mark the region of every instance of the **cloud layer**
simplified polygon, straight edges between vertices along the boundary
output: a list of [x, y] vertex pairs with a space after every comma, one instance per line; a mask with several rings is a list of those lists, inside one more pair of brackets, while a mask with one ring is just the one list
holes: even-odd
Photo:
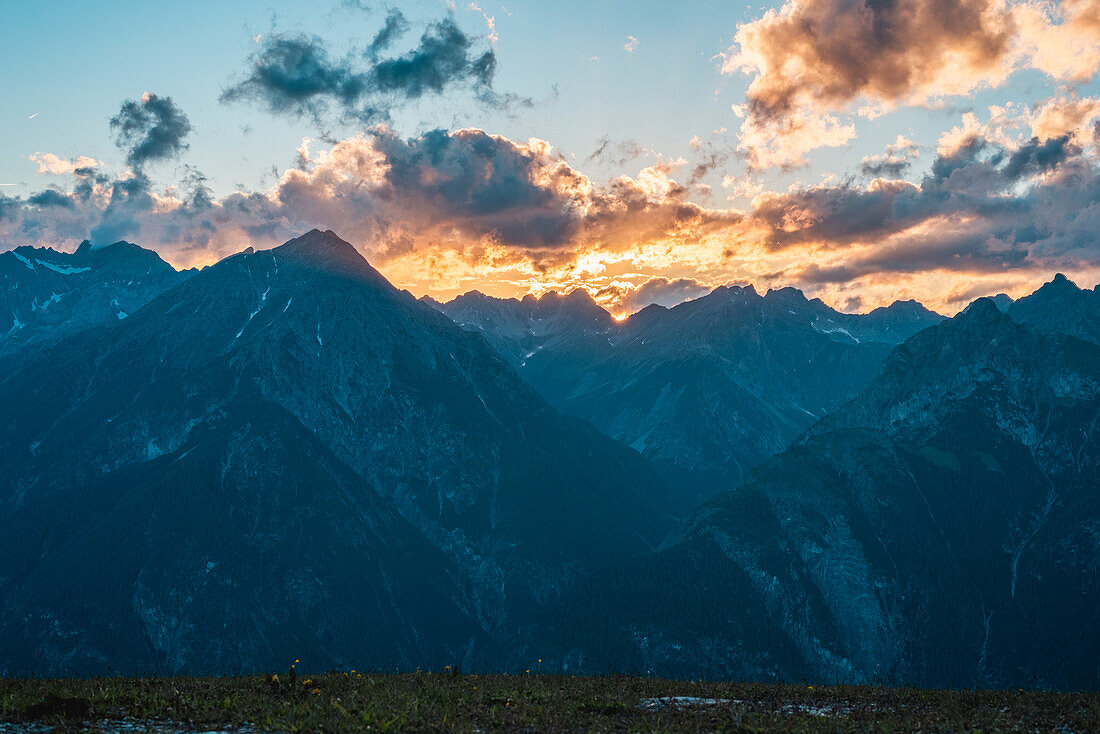
[[448, 251], [475, 262], [486, 250], [541, 266], [561, 262], [589, 250], [619, 250], [659, 240], [674, 245], [726, 227], [735, 217], [687, 201], [687, 190], [668, 177], [668, 170], [654, 167], [598, 185], [571, 166], [547, 142], [535, 139], [522, 143], [474, 129], [433, 131], [405, 140], [384, 125], [336, 143], [314, 154], [307, 139], [299, 153], [299, 167], [286, 172], [276, 186], [264, 193], [240, 192], [213, 201], [199, 179], [188, 191], [153, 192], [149, 179], [140, 174], [113, 179], [96, 169], [76, 169], [74, 190], [66, 194], [75, 206], [70, 220], [42, 216], [29, 200], [7, 199], [7, 213], [0, 227], [4, 240], [69, 242], [91, 229], [141, 237], [150, 244], [177, 248], [176, 259], [185, 262], [189, 248], [200, 247], [210, 258], [229, 253], [250, 242], [270, 244], [312, 225], [331, 227], [360, 243], [371, 256], [383, 261], [425, 251]]
[[871, 180], [828, 183], [754, 195], [748, 212], [709, 208], [693, 202], [675, 174], [692, 175], [687, 164], [660, 164], [602, 182], [591, 180], [544, 140], [515, 141], [477, 129], [435, 130], [408, 139], [381, 125], [313, 151], [307, 139], [299, 151], [299, 163], [268, 190], [213, 197], [197, 173], [183, 187], [158, 191], [141, 171], [115, 176], [95, 167], [74, 168], [72, 188], [48, 188], [28, 198], [0, 198], [0, 243], [74, 246], [90, 232], [97, 245], [125, 237], [156, 248], [177, 265], [201, 265], [249, 246], [271, 246], [312, 227], [332, 228], [354, 243], [399, 286], [445, 298], [474, 287], [500, 296], [583, 287], [617, 313], [655, 302], [670, 304], [731, 281], [752, 282], [761, 288], [794, 284], [839, 304], [880, 305], [897, 297], [917, 297], [947, 311], [984, 284], [991, 291], [1021, 292], [1057, 270], [1100, 278], [1100, 170], [1096, 146], [1100, 99], [1066, 96], [1029, 108], [993, 108], [984, 122], [972, 114], [943, 136], [925, 174], [911, 182], [895, 175], [916, 156], [912, 142], [900, 137], [881, 157], [865, 162]]

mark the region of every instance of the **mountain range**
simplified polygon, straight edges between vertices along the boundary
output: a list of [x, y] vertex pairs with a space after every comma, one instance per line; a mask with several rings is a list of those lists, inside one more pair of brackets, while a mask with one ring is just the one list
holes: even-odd
[[85, 240], [74, 253], [63, 253], [47, 248], [24, 246], [0, 254], [0, 359], [28, 347], [46, 346], [87, 328], [119, 321], [134, 313], [159, 294], [190, 276], [192, 271], [178, 272], [155, 253], [127, 242], [120, 242], [101, 248], [94, 248]]
[[298, 657], [316, 666], [394, 667], [496, 660], [497, 639], [516, 617], [553, 598], [566, 583], [606, 560], [651, 549], [670, 526], [665, 488], [636, 453], [550, 407], [481, 340], [388, 283], [348, 243], [316, 230], [273, 250], [237, 255], [192, 276], [109, 328], [87, 330], [38, 353], [0, 379], [0, 570], [0, 643], [7, 671], [68, 672], [272, 669]]
[[[982, 299], [955, 318], [917, 334], [889, 354], [882, 371], [860, 395], [813, 426], [792, 446], [756, 469], [741, 486], [702, 505], [652, 554], [620, 563], [587, 580], [555, 607], [556, 622], [545, 634], [561, 634], [557, 654], [584, 670], [639, 669], [665, 675], [859, 681], [902, 681], [925, 686], [959, 685], [1093, 687], [1100, 683], [1098, 626], [1100, 622], [1100, 345], [1018, 324]], [[682, 600], [690, 595], [694, 606], [684, 613]]]
[[754, 467], [779, 452], [818, 419], [853, 396], [874, 377], [890, 349], [918, 331], [944, 318], [909, 300], [860, 315], [838, 313], [818, 299], [809, 300], [793, 288], [769, 291], [761, 297], [752, 287], [718, 287], [707, 296], [669, 308], [652, 305], [618, 323], [581, 289], [563, 297], [551, 292], [538, 299], [494, 299], [473, 291], [439, 307], [461, 326], [481, 333], [545, 398], [562, 411], [585, 419], [608, 435], [630, 445], [652, 462], [687, 507], [735, 485]]
[[1081, 688], [1100, 686], [1100, 434], [1100, 336], [1097, 294], [1058, 276], [1026, 299], [980, 299], [950, 320], [908, 301], [860, 315], [840, 313], [796, 290], [729, 286], [671, 308], [650, 306], [618, 322], [583, 292], [500, 300], [472, 292], [443, 305], [399, 291], [334, 233], [315, 230], [270, 251], [246, 251], [199, 271], [177, 272], [153, 253], [126, 243], [68, 254], [26, 247], [0, 256], [12, 324], [0, 342], [0, 674], [240, 672], [283, 669], [296, 658], [307, 668], [527, 670], [533, 663], [568, 672], [637, 671], [691, 677]]

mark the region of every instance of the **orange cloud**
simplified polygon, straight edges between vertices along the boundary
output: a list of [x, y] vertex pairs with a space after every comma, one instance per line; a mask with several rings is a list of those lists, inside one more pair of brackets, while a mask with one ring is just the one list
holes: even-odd
[[788, 0], [784, 6], [738, 28], [734, 44], [723, 57], [723, 72], [752, 74], [741, 132], [741, 146], [754, 168], [803, 165], [807, 152], [820, 147], [842, 145], [855, 135], [849, 124], [834, 115], [858, 108], [861, 115], [873, 117], [899, 105], [917, 105], [1002, 84], [1017, 68], [1035, 68], [1056, 80], [1078, 82], [1092, 77], [1100, 64], [1100, 15], [1095, 0], [1065, 0], [1055, 4], [1031, 0], [913, 0], [909, 2], [862, 3], [849, 0]]
[[81, 155], [70, 160], [51, 153], [37, 152], [26, 157], [37, 165], [37, 172], [41, 174], [62, 175], [71, 175], [78, 169], [92, 168], [103, 165], [101, 161], [88, 156]]
[[[985, 122], [969, 116], [947, 140], [920, 181], [898, 180], [885, 171], [866, 184], [831, 182], [779, 192], [755, 192], [748, 212], [708, 208], [691, 201], [669, 164], [650, 166], [635, 174], [597, 183], [576, 169], [545, 140], [514, 141], [479, 130], [435, 131], [406, 141], [383, 127], [313, 150], [307, 140], [299, 151], [299, 163], [266, 192], [237, 192], [215, 199], [198, 182], [189, 190], [156, 191], [140, 173], [113, 178], [98, 170], [75, 170], [73, 190], [49, 189], [26, 199], [0, 197], [0, 242], [74, 246], [90, 232], [98, 244], [125, 238], [155, 248], [176, 265], [203, 265], [248, 246], [267, 247], [313, 227], [331, 228], [350, 240], [398, 286], [443, 300], [474, 288], [499, 297], [583, 288], [618, 315], [653, 302], [670, 303], [730, 282], [754, 283], [759, 289], [795, 285], [837, 304], [881, 305], [904, 295], [950, 312], [960, 295], [981, 284], [1015, 294], [1062, 269], [1085, 282], [1100, 268], [1100, 177], [1091, 129], [1100, 106], [1088, 99], [1057, 98], [1030, 109], [995, 110]], [[912, 143], [902, 137], [884, 155], [911, 159]]]

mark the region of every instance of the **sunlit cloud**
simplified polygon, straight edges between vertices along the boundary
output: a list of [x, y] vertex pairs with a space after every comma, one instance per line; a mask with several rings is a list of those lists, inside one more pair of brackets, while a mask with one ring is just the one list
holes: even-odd
[[869, 308], [912, 296], [946, 312], [960, 308], [965, 295], [985, 289], [1019, 295], [1061, 269], [1086, 282], [1100, 274], [1100, 180], [1093, 129], [1100, 107], [1093, 99], [1068, 96], [966, 116], [941, 139], [933, 160], [919, 176], [909, 167], [906, 180], [893, 174], [917, 159], [916, 143], [902, 136], [865, 164], [878, 170], [870, 179], [823, 181], [773, 192], [745, 180], [730, 180], [729, 189], [750, 198], [746, 210], [707, 207], [691, 201], [692, 188], [677, 179], [693, 170], [682, 161], [636, 161], [635, 173], [598, 180], [587, 176], [549, 142], [534, 137], [520, 142], [478, 129], [436, 130], [405, 139], [383, 125], [330, 144], [304, 139], [293, 166], [267, 191], [239, 191], [214, 198], [197, 172], [180, 186], [160, 190], [141, 172], [108, 173], [101, 167], [72, 167], [72, 189], [49, 188], [28, 197], [0, 197], [0, 242], [73, 247], [90, 234], [98, 246], [123, 237], [154, 248], [177, 266], [205, 265], [248, 246], [270, 247], [313, 227], [331, 228], [353, 243], [397, 286], [444, 300], [474, 288], [499, 297], [582, 288], [618, 316], [652, 303], [670, 304], [727, 283], [753, 283], [759, 290], [794, 285], [837, 306]]
[[924, 105], [1002, 85], [1017, 69], [1034, 68], [1056, 81], [1077, 83], [1092, 78], [1100, 64], [1100, 24], [1095, 3], [1090, 0], [1043, 2], [1036, 0], [919, 0], [905, 3], [865, 3], [846, 0], [788, 0], [783, 6], [738, 27], [733, 46], [722, 56], [722, 71], [751, 75], [741, 132], [741, 147], [754, 167], [803, 165], [808, 152], [823, 147], [842, 145], [855, 135], [845, 117], [854, 114], [872, 118], [903, 105]]
[[861, 160], [861, 170], [865, 175], [877, 177], [884, 176], [895, 178], [900, 177], [921, 154], [921, 146], [902, 135], [898, 135], [897, 139], [892, 143], [887, 145], [884, 153], [876, 155], [866, 156]]
[[37, 152], [26, 157], [37, 165], [37, 173], [53, 175], [72, 175], [77, 169], [92, 168], [103, 165], [101, 161], [85, 155], [80, 155], [72, 159], [68, 159], [51, 153]]

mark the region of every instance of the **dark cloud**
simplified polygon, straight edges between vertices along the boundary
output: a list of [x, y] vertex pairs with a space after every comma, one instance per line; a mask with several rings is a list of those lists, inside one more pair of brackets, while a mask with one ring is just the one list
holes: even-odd
[[[213, 206], [212, 190], [207, 186], [208, 180], [207, 176], [195, 167], [189, 165], [185, 167], [186, 173], [181, 183], [185, 190], [184, 200], [192, 207], [196, 209], [205, 209]], [[238, 185], [239, 189], [246, 188], [242, 185]]]
[[1017, 179], [1024, 175], [1048, 171], [1052, 169], [1071, 155], [1079, 152], [1070, 143], [1070, 135], [1065, 135], [1040, 142], [1039, 138], [1033, 138], [1012, 153], [1002, 171], [1003, 175], [1009, 179]]
[[246, 78], [224, 91], [221, 96], [222, 101], [251, 100], [262, 104], [271, 112], [320, 117], [330, 103], [335, 103], [347, 117], [371, 119], [379, 114], [374, 108], [359, 106], [366, 89], [366, 79], [345, 64], [331, 61], [320, 38], [301, 35], [272, 35], [264, 38], [262, 47], [249, 58], [250, 73]]
[[368, 55], [373, 58], [383, 51], [387, 50], [394, 42], [408, 30], [409, 26], [405, 17], [401, 11], [396, 9], [391, 9], [388, 13], [381, 29], [376, 33], [367, 50]]
[[428, 24], [415, 48], [400, 56], [379, 59], [379, 55], [406, 30], [407, 24], [400, 11], [392, 11], [368, 48], [360, 53], [351, 53], [341, 59], [331, 59], [321, 38], [297, 34], [273, 34], [262, 39], [262, 46], [250, 57], [248, 74], [221, 94], [222, 101], [250, 101], [258, 103], [272, 112], [311, 117], [319, 122], [331, 112], [341, 119], [370, 123], [388, 119], [390, 110], [428, 94], [441, 94], [453, 87], [470, 87], [482, 101], [488, 104], [504, 105], [512, 99], [491, 91], [497, 58], [491, 48], [478, 52], [478, 40], [465, 34], [450, 16]]
[[416, 98], [427, 92], [442, 93], [447, 85], [456, 82], [469, 81], [487, 87], [491, 85], [496, 67], [496, 58], [492, 49], [471, 56], [475, 40], [461, 31], [452, 18], [448, 17], [430, 24], [422, 35], [418, 47], [400, 57], [377, 61], [371, 75], [381, 91]]
[[816, 187], [780, 194], [766, 194], [757, 200], [752, 219], [766, 228], [765, 243], [774, 250], [807, 243], [838, 251], [851, 245], [865, 246], [835, 264], [807, 266], [800, 271], [801, 280], [813, 284], [842, 282], [873, 273], [913, 273], [940, 269], [977, 272], [999, 272], [1043, 261], [1060, 265], [1100, 264], [1100, 243], [1092, 230], [1100, 223], [1100, 175], [1092, 155], [1066, 136], [1042, 140], [1035, 138], [1011, 148], [975, 135], [940, 153], [921, 183], [880, 180], [863, 189], [850, 183]]
[[855, 313], [860, 311], [863, 307], [863, 300], [861, 296], [857, 295], [853, 295], [846, 298], [843, 303], [841, 310], [848, 313]]
[[188, 147], [184, 140], [192, 130], [188, 117], [174, 102], [171, 97], [161, 97], [147, 92], [140, 100], [128, 100], [124, 102], [119, 112], [110, 122], [111, 129], [116, 133], [116, 144], [125, 152], [127, 163], [138, 168], [150, 161], [173, 158]]
[[865, 159], [861, 164], [861, 170], [864, 175], [878, 177], [899, 178], [908, 169], [912, 161], [905, 159], [882, 159], [873, 158]]
[[99, 223], [91, 229], [90, 236], [91, 244], [95, 247], [107, 245], [137, 234], [141, 229], [141, 217], [152, 211], [154, 206], [154, 200], [151, 194], [151, 183], [144, 174], [140, 173], [131, 178], [112, 182], [109, 202], [103, 210]]
[[54, 207], [71, 208], [75, 206], [72, 199], [69, 195], [53, 189], [48, 189], [32, 195], [26, 200], [29, 204], [42, 207]]
[[412, 201], [422, 201], [430, 208], [434, 218], [453, 221], [477, 236], [491, 235], [510, 245], [529, 247], [554, 247], [570, 241], [581, 223], [571, 198], [581, 184], [581, 176], [562, 161], [550, 162], [504, 138], [473, 130], [452, 133], [442, 130], [434, 130], [407, 141], [390, 134], [377, 133], [375, 146], [387, 162], [386, 180], [395, 197], [408, 197]]
[[887, 145], [884, 153], [880, 155], [866, 156], [861, 162], [861, 171], [865, 176], [896, 178], [900, 177], [920, 155], [920, 146], [900, 135], [895, 142]]

